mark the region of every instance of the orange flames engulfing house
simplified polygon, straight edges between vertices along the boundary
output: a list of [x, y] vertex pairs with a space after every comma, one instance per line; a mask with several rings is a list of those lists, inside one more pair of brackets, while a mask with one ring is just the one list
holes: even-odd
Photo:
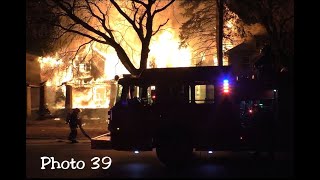
[[[41, 79], [46, 82], [48, 93], [48, 107], [60, 109], [64, 107], [66, 92], [65, 84], [69, 84], [73, 87], [72, 92], [72, 108], [109, 108], [111, 84], [116, 83], [113, 79], [116, 75], [120, 76], [129, 73], [122, 64], [113, 48], [104, 46], [100, 44], [91, 43], [86, 45], [78, 55], [74, 58], [59, 56], [58, 53], [54, 56], [42, 57], [39, 58], [41, 69]], [[179, 33], [178, 28], [172, 28], [172, 24], [168, 23], [163, 31], [159, 31], [156, 35], [151, 38], [150, 49], [147, 68], [182, 67], [196, 66], [192, 55], [193, 51], [191, 47], [179, 48]], [[126, 36], [133, 45], [124, 47], [126, 51], [132, 58], [134, 64], [137, 68], [140, 56], [137, 52], [140, 47], [139, 43], [134, 43], [140, 40], [132, 38], [134, 33], [125, 28], [119, 28]], [[230, 42], [224, 50], [225, 51], [238, 44], [232, 44]], [[235, 21], [227, 22], [227, 27], [232, 28]], [[212, 65], [216, 65], [216, 58], [213, 57]], [[226, 59], [223, 65], [227, 65]]]
[[[37, 60], [40, 62], [41, 72], [41, 77], [42, 81], [46, 81], [47, 89], [52, 96], [47, 96], [49, 106], [55, 108], [64, 108], [64, 99], [66, 91], [64, 84], [65, 83], [72, 85], [73, 107], [82, 108], [108, 108], [110, 100], [110, 86], [115, 76], [129, 73], [122, 64], [117, 56], [116, 52], [109, 48], [106, 52], [100, 49], [99, 46], [93, 45], [90, 49], [95, 56], [95, 58], [85, 58], [77, 56], [75, 59], [64, 59], [64, 57], [55, 56], [41, 57]], [[177, 33], [179, 33], [171, 29], [159, 33], [150, 44], [150, 50], [148, 68], [181, 67], [187, 67], [192, 66], [191, 58], [192, 54], [191, 48], [183, 48], [179, 49], [179, 39]], [[93, 67], [94, 67], [99, 69], [94, 71], [102, 71], [98, 77], [94, 78]]]

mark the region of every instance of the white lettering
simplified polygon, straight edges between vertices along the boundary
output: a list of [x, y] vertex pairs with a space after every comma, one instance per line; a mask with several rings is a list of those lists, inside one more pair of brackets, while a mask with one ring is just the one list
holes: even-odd
[[[85, 162], [83, 161], [78, 161], [76, 164], [76, 168], [79, 169], [83, 169], [85, 166]], [[82, 164], [80, 168], [80, 162]]]
[[55, 169], [54, 163], [55, 164], [56, 162], [57, 166], [57, 169], [60, 169], [61, 167], [59, 162], [54, 160], [54, 157], [51, 157], [52, 161], [51, 159], [52, 163], [52, 165], [51, 169]]
[[60, 162], [55, 160], [54, 157], [50, 157], [44, 156], [39, 158], [41, 159], [41, 169], [47, 169], [44, 167], [51, 164], [51, 169], [69, 169], [71, 166], [71, 169], [84, 169], [85, 165], [85, 162], [81, 160], [79, 161], [75, 161], [72, 157], [70, 161], [66, 160], [65, 160], [60, 163]]
[[76, 169], [75, 163], [77, 162], [72, 158], [71, 159], [70, 163], [71, 165], [71, 169]]
[[[51, 160], [49, 157], [45, 156], [43, 157], [41, 157], [42, 162], [41, 165], [42, 163], [41, 169], [45, 169], [45, 166], [49, 164], [50, 164]], [[48, 161], [44, 164], [45, 159], [50, 160]]]
[[[61, 165], [62, 169], [68, 169], [70, 165], [70, 163], [66, 160], [62, 162]], [[66, 166], [63, 165], [66, 164]]]
[[102, 169], [107, 169], [111, 166], [112, 160], [110, 157], [106, 156], [105, 157], [104, 156], [101, 160], [100, 157], [93, 157], [91, 160], [93, 167], [92, 165], [91, 169], [99, 169], [100, 167], [100, 160], [102, 164], [107, 166], [102, 166]]

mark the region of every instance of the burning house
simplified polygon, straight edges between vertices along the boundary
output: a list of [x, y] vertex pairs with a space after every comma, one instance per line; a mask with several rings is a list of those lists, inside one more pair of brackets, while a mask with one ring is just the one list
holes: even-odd
[[[106, 116], [106, 110], [114, 105], [116, 92], [114, 87], [117, 85], [116, 76], [120, 77], [124, 74], [130, 74], [119, 59], [118, 55], [113, 48], [105, 44], [100, 44], [96, 42], [87, 43], [74, 41], [67, 46], [63, 47], [56, 53], [37, 58], [40, 66], [40, 82], [43, 82], [45, 91], [43, 103], [53, 115], [60, 115], [65, 109], [76, 108], [81, 108], [85, 111], [91, 109], [104, 111], [104, 116]], [[153, 36], [149, 45], [150, 50], [148, 55], [147, 68], [185, 67], [200, 66], [212, 66], [217, 65], [217, 59], [216, 54], [204, 54], [202, 59], [195, 59], [195, 50], [190, 46], [180, 47], [179, 27], [182, 25], [172, 21], [167, 21], [167, 23], [159, 26], [163, 28]], [[109, 25], [117, 28], [117, 34], [115, 34], [115, 39], [120, 42], [126, 42], [121, 44], [126, 53], [128, 54], [133, 65], [138, 69], [141, 55], [139, 51], [141, 47], [141, 41], [134, 30], [128, 22], [124, 21], [119, 13], [113, 13], [114, 16]], [[233, 31], [237, 30], [234, 25], [238, 22], [236, 20], [229, 20], [226, 27]], [[240, 42], [226, 42], [224, 44], [226, 51]], [[167, 19], [168, 14], [165, 16], [159, 16], [159, 19], [155, 19], [156, 23], [165, 22], [164, 18]], [[223, 60], [223, 65], [228, 65], [228, 58]], [[76, 55], [67, 53], [77, 51]], [[199, 89], [199, 96], [203, 90]]]
[[74, 108], [102, 110], [110, 107], [110, 87], [116, 83], [111, 77], [105, 74], [106, 68], [108, 65], [102, 57], [95, 53], [92, 55], [83, 57], [79, 56], [71, 60], [67, 59], [50, 57], [40, 57], [39, 60], [41, 67], [41, 79], [46, 82], [46, 87], [47, 97], [46, 95], [47, 104], [51, 112], [57, 112], [56, 115], [58, 115], [62, 112], [61, 110]]
[[[116, 52], [110, 49], [105, 50], [100, 48], [98, 45], [93, 44], [92, 46], [86, 46], [74, 57], [65, 57], [58, 53], [53, 56], [41, 57], [37, 58], [40, 65], [41, 73], [41, 81], [46, 83], [46, 90], [47, 92], [46, 101], [50, 111], [55, 111], [61, 109], [77, 108], [88, 109], [106, 109], [113, 106], [115, 94], [111, 93], [112, 86], [116, 85], [114, 78], [116, 75], [120, 77], [124, 74], [129, 74], [118, 58]], [[189, 48], [179, 48], [179, 43], [178, 32], [171, 30], [167, 30], [157, 36], [150, 46], [150, 60], [148, 64], [148, 68], [181, 67], [195, 66], [191, 60], [192, 50]]]

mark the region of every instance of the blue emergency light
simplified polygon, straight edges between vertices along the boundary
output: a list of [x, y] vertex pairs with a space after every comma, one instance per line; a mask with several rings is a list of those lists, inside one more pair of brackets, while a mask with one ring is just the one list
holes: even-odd
[[228, 94], [230, 90], [229, 87], [229, 80], [225, 79], [224, 81], [223, 79], [223, 92], [224, 94]]

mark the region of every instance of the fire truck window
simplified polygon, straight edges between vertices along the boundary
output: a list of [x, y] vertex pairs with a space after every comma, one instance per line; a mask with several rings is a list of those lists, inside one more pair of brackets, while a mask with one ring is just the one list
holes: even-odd
[[120, 101], [122, 92], [123, 90], [123, 86], [120, 84], [119, 83], [117, 89], [117, 93], [116, 100], [117, 98], [116, 102]]
[[156, 86], [149, 86], [147, 89], [147, 100], [148, 104], [153, 104], [155, 102], [156, 96]]
[[139, 86], [135, 86], [135, 90], [134, 97], [140, 98], [141, 97], [140, 93], [141, 93], [140, 87]]
[[195, 85], [195, 103], [198, 104], [210, 103], [214, 103], [214, 86], [212, 85]]
[[173, 93], [172, 95], [173, 99], [174, 99], [180, 103], [188, 103], [188, 86], [180, 85], [180, 84], [178, 85], [174, 87], [173, 87], [172, 91], [173, 89]]
[[129, 89], [128, 99], [140, 98], [141, 97], [140, 94], [141, 91], [139, 86], [130, 86]]
[[206, 97], [207, 103], [214, 103], [214, 86], [212, 85], [207, 85], [206, 88]]

